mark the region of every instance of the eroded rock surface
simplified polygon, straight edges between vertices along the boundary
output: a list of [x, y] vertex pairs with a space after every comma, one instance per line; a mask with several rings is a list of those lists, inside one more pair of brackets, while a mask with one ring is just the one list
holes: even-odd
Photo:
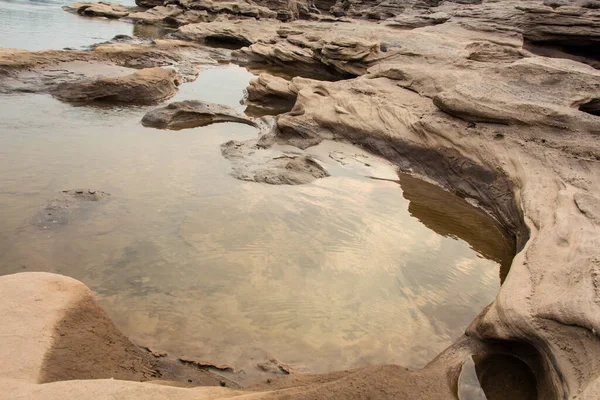
[[[600, 186], [600, 144], [598, 137], [600, 122], [596, 108], [600, 85], [597, 69], [568, 59], [538, 57], [523, 48], [523, 36], [531, 35], [532, 22], [539, 31], [557, 36], [558, 27], [547, 28], [530, 13], [568, 15], [576, 20], [563, 23], [563, 38], [594, 26], [589, 10], [575, 7], [562, 10], [507, 1], [463, 8], [455, 4], [442, 7], [452, 17], [445, 22], [410, 30], [398, 30], [393, 24], [372, 26], [367, 35], [358, 23], [347, 29], [330, 24], [332, 33], [315, 34], [306, 28], [312, 23], [295, 22], [287, 26], [295, 32], [256, 43], [240, 52], [265, 62], [284, 63], [296, 53], [295, 62], [326, 64], [361, 77], [352, 80], [326, 82], [297, 78], [286, 84], [252, 83], [249, 89], [257, 103], [297, 96], [293, 109], [277, 119], [275, 134], [261, 138], [254, 151], [266, 152], [289, 145], [304, 149], [331, 138], [356, 144], [393, 162], [400, 170], [429, 178], [487, 211], [515, 236], [519, 252], [496, 301], [473, 322], [467, 333], [469, 338], [486, 342], [532, 344], [542, 360], [538, 380], [541, 398], [595, 397], [600, 384], [596, 379], [596, 355], [600, 355], [598, 297], [594, 282], [597, 266], [600, 228], [590, 205], [597, 203]], [[323, 52], [335, 35], [353, 29], [357, 38], [368, 37], [373, 46], [340, 47], [336, 52]]]
[[277, 115], [291, 110], [295, 102], [297, 94], [291, 82], [286, 79], [263, 73], [257, 78], [251, 81], [247, 89], [247, 95], [245, 102], [248, 106], [246, 113], [253, 115]]
[[188, 100], [190, 101], [175, 102], [163, 107], [148, 112], [141, 121], [144, 126], [162, 129], [178, 130], [203, 126], [214, 123], [227, 122], [234, 122], [241, 123], [257, 127], [257, 123], [228, 106], [200, 101]]
[[255, 18], [274, 18], [278, 15], [276, 12], [266, 7], [261, 6], [251, 0], [233, 1], [192, 0], [169, 0], [168, 3], [179, 5], [182, 9], [189, 10], [196, 10], [205, 11], [212, 14], [225, 14]]
[[140, 69], [158, 67], [169, 67], [176, 70], [182, 82], [192, 81], [196, 78], [203, 65], [217, 64], [222, 60], [230, 58], [230, 50], [207, 48], [201, 48], [195, 43], [169, 39], [157, 39], [151, 43], [123, 43], [118, 38], [112, 42], [95, 46], [89, 51], [56, 50], [40, 51], [31, 51], [0, 48], [0, 93], [25, 92], [49, 92], [61, 83], [104, 78], [116, 78], [132, 74]]
[[141, 70], [131, 75], [113, 78], [103, 78], [64, 83], [57, 86], [50, 93], [55, 97], [66, 102], [82, 103], [97, 102], [139, 104], [154, 104], [174, 96], [177, 90], [178, 80], [177, 74], [173, 69], [152, 68]]
[[176, 34], [177, 37], [186, 40], [202, 42], [208, 41], [212, 43], [219, 44], [246, 46], [258, 42], [271, 42], [276, 35], [278, 23], [272, 21], [252, 20], [235, 20], [231, 21], [222, 21], [218, 23], [202, 23], [186, 25], [180, 28]]
[[93, 17], [103, 17], [111, 19], [117, 19], [125, 17], [132, 11], [132, 8], [123, 6], [117, 3], [103, 2], [79, 2], [63, 7], [64, 10], [86, 16]]

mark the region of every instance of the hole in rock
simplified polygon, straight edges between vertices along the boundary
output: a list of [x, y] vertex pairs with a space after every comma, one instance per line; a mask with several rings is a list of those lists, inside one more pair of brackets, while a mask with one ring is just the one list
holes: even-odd
[[95, 102], [100, 103], [107, 105], [117, 104], [119, 103], [123, 103], [123, 101], [116, 95], [109, 95], [100, 97], [94, 99]]
[[527, 363], [516, 357], [506, 354], [493, 354], [491, 355], [474, 355], [463, 364], [458, 383], [458, 399], [463, 400], [538, 400], [538, 383], [534, 372]]
[[246, 115], [251, 117], [258, 118], [269, 115], [275, 116], [283, 114], [288, 112], [292, 110], [295, 104], [295, 100], [286, 99], [282, 98], [278, 98], [272, 100], [266, 101], [259, 104], [249, 103], [244, 111]]
[[516, 400], [535, 400], [538, 398], [537, 393], [537, 385], [536, 378], [533, 372], [526, 363], [515, 357], [509, 355], [499, 354], [481, 358], [474, 356], [477, 378], [488, 400], [503, 400], [507, 399]]
[[335, 5], [337, 1], [335, 0], [313, 0], [314, 5], [319, 11], [324, 12], [329, 12], [330, 9]]
[[274, 64], [254, 63], [252, 62], [244, 65], [248, 69], [256, 74], [264, 72], [290, 80], [295, 77], [300, 77], [324, 81], [337, 81], [354, 78], [357, 76], [351, 74], [339, 72], [330, 66], [320, 65], [306, 65], [299, 63], [292, 64], [292, 63], [280, 65]]
[[597, 116], [600, 116], [600, 99], [594, 99], [590, 101], [579, 106], [579, 110], [586, 113]]
[[577, 39], [570, 40], [538, 41], [524, 40], [523, 48], [537, 55], [546, 57], [570, 59], [576, 61], [588, 64], [597, 69], [600, 69], [600, 42], [589, 40], [585, 38], [581, 38], [581, 40]]
[[237, 50], [251, 45], [252, 43], [245, 39], [222, 35], [213, 35], [205, 37], [204, 42], [208, 47], [224, 48], [233, 50]]

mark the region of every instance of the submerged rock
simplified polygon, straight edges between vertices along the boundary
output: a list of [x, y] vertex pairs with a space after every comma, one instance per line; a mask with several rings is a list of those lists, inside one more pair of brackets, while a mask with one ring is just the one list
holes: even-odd
[[102, 78], [63, 83], [51, 90], [52, 95], [62, 101], [78, 103], [101, 102], [136, 104], [153, 104], [167, 99], [176, 94], [178, 84], [176, 72], [172, 69], [148, 68], [127, 76], [112, 78]]
[[224, 157], [232, 161], [233, 165], [232, 175], [237, 179], [277, 185], [293, 185], [306, 184], [321, 178], [328, 177], [329, 173], [316, 161], [311, 156], [268, 151], [259, 149], [254, 141], [242, 142], [230, 141], [222, 145], [221, 149]]
[[198, 127], [208, 125], [213, 123], [230, 122], [242, 123], [256, 127], [256, 123], [234, 109], [228, 106], [193, 100], [187, 100], [189, 101], [175, 102], [164, 107], [149, 111], [143, 118], [141, 122], [144, 126], [162, 129], [178, 130], [182, 129]]
[[51, 200], [33, 216], [32, 221], [33, 225], [40, 228], [52, 230], [68, 224], [74, 219], [80, 219], [84, 213], [91, 211], [92, 204], [105, 199], [111, 194], [106, 192], [89, 189], [78, 189], [76, 190], [64, 190], [61, 195]]

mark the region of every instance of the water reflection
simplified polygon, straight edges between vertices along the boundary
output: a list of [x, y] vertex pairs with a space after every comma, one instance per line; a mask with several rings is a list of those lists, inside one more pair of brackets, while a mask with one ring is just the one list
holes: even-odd
[[514, 241], [499, 224], [482, 211], [475, 209], [465, 201], [457, 200], [455, 196], [434, 185], [427, 183], [405, 174], [400, 174], [400, 183], [402, 187], [404, 197], [410, 201], [408, 209], [409, 213], [420, 220], [424, 225], [443, 236], [457, 238], [465, 241], [478, 253], [484, 257], [497, 262], [500, 266], [500, 279], [502, 283], [506, 277], [516, 250]]

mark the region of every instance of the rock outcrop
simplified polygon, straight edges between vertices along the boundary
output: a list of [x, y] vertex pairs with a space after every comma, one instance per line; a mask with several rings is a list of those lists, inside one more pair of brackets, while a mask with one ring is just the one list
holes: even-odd
[[235, 20], [231, 21], [222, 21], [218, 23], [201, 23], [182, 26], [177, 32], [175, 36], [183, 40], [202, 42], [208, 41], [215, 44], [234, 45], [241, 47], [250, 45], [259, 42], [273, 42], [276, 36], [276, 32], [279, 24], [273, 21], [251, 20]]
[[[495, 22], [484, 27], [483, 21], [495, 15], [489, 11], [475, 17], [476, 6], [467, 15], [460, 11], [454, 14], [451, 21], [419, 29], [390, 32], [380, 25], [370, 31], [369, 39], [386, 45], [386, 57], [376, 57], [360, 78], [336, 82], [326, 82], [295, 78], [286, 86], [280, 84], [271, 96], [296, 96], [295, 108], [277, 119], [276, 134], [258, 140], [262, 149], [289, 144], [303, 149], [330, 138], [356, 144], [391, 161], [403, 171], [423, 176], [478, 205], [492, 215], [516, 238], [519, 252], [496, 301], [483, 311], [467, 331], [468, 337], [490, 343], [531, 345], [542, 361], [527, 363], [539, 366], [538, 379], [541, 398], [594, 398], [600, 385], [595, 374], [600, 342], [594, 332], [598, 331], [598, 296], [594, 283], [598, 260], [597, 252], [600, 227], [590, 205], [598, 202], [600, 167], [599, 118], [597, 114], [600, 73], [592, 67], [569, 60], [538, 57], [522, 49], [523, 41], [519, 28], [524, 16], [519, 4], [502, 2], [481, 6], [496, 9]], [[271, 95], [264, 85], [253, 84], [250, 88], [260, 103]], [[273, 50], [270, 58], [278, 57]]]
[[157, 6], [144, 11], [137, 12], [128, 14], [128, 19], [134, 22], [145, 24], [156, 24], [167, 21], [171, 19], [175, 19], [184, 13], [182, 9], [176, 6], [169, 5], [167, 6]]
[[297, 93], [291, 82], [285, 79], [268, 74], [263, 73], [257, 78], [251, 81], [247, 89], [247, 96], [244, 102], [249, 106], [245, 113], [255, 115], [277, 115], [287, 112], [291, 110], [296, 100]]
[[215, 123], [226, 122], [233, 122], [246, 124], [256, 127], [256, 123], [234, 109], [227, 106], [200, 101], [188, 100], [190, 101], [174, 102], [164, 107], [149, 111], [143, 118], [141, 122], [144, 126], [161, 129], [178, 130], [203, 126]]
[[101, 102], [135, 104], [154, 104], [165, 100], [175, 95], [178, 83], [177, 73], [173, 69], [149, 68], [124, 77], [104, 78], [62, 83], [50, 91], [52, 95], [62, 101], [78, 103]]
[[198, 0], [169, 0], [167, 4], [178, 4], [182, 9], [191, 10], [205, 11], [212, 14], [227, 14], [235, 16], [239, 16], [253, 18], [274, 18], [278, 15], [276, 12], [266, 7], [261, 6], [250, 0], [226, 1]]
[[134, 73], [139, 69], [159, 67], [169, 67], [176, 70], [181, 82], [195, 80], [201, 68], [199, 64], [218, 64], [220, 60], [229, 59], [230, 50], [202, 48], [193, 43], [169, 39], [157, 39], [151, 43], [122, 43], [118, 41], [97, 45], [90, 51], [53, 50], [45, 51], [30, 51], [0, 48], [0, 93], [25, 92], [49, 92], [62, 83], [71, 83], [76, 81], [123, 77]]
[[125, 17], [131, 12], [132, 8], [123, 6], [117, 3], [103, 2], [77, 2], [63, 7], [64, 10], [86, 16], [91, 17], [103, 17], [111, 19], [117, 19]]

